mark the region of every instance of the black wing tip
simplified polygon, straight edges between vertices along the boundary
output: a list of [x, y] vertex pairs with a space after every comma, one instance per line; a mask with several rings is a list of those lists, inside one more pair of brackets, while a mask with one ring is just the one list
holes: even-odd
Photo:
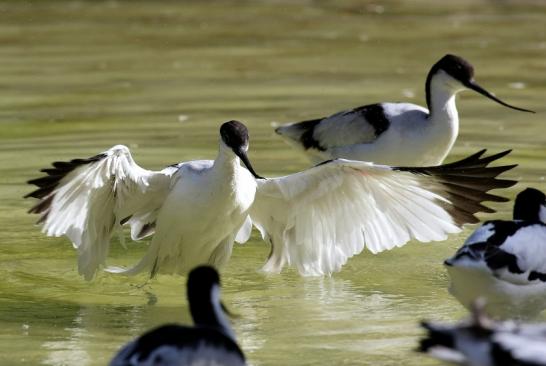
[[519, 182], [515, 180], [505, 179], [495, 179], [496, 184], [496, 188], [508, 188], [513, 186], [517, 184]]
[[490, 195], [495, 198], [491, 198], [486, 201], [493, 202], [497, 202], [502, 203], [509, 202], [511, 198], [503, 197], [504, 196]]
[[[104, 159], [108, 154], [102, 153], [85, 159], [73, 159], [69, 161], [56, 161], [51, 164], [53, 168], [46, 168], [40, 169], [40, 172], [46, 173], [47, 175], [29, 180], [25, 183], [32, 185], [35, 185], [41, 188], [45, 188], [54, 185], [77, 167], [95, 162]], [[32, 193], [25, 196], [25, 198], [30, 197]]]
[[27, 212], [30, 214], [40, 214], [42, 215], [37, 222], [37, 224], [43, 223], [47, 218], [51, 204], [54, 198], [54, 192], [63, 178], [75, 169], [80, 166], [96, 162], [107, 157], [107, 153], [101, 153], [86, 159], [73, 159], [67, 162], [65, 161], [56, 161], [51, 164], [54, 168], [46, 168], [39, 170], [47, 175], [27, 181], [27, 184], [34, 185], [39, 188], [23, 196], [24, 199], [31, 198], [39, 199], [38, 203], [32, 207]]
[[500, 170], [500, 169], [504, 169], [502, 170], [507, 171], [515, 168], [519, 166], [519, 164], [512, 164], [508, 165], [505, 165], [497, 167], [496, 168]]
[[24, 199], [31, 198], [31, 197], [34, 198], [38, 198], [40, 197], [35, 197], [36, 191], [31, 191], [33, 192], [28, 193], [23, 196]]
[[475, 167], [486, 167], [492, 162], [498, 160], [511, 153], [513, 149], [504, 150], [498, 153], [487, 156], [483, 156], [485, 155], [488, 149], [481, 149], [481, 150], [473, 154], [466, 158], [461, 159], [452, 163], [444, 165], [439, 165], [449, 168], [456, 168], [461, 169]]
[[496, 211], [480, 203], [487, 201], [498, 202], [505, 202], [509, 199], [486, 192], [495, 189], [508, 188], [517, 184], [517, 180], [503, 179], [497, 177], [507, 171], [517, 167], [517, 164], [494, 166], [488, 166], [492, 162], [498, 160], [509, 154], [512, 150], [505, 150], [489, 156], [484, 156], [487, 150], [483, 149], [473, 154], [456, 162], [433, 167], [415, 168], [402, 168], [397, 170], [406, 171], [418, 175], [426, 175], [438, 185], [433, 191], [446, 199], [450, 202], [441, 204], [451, 216], [455, 224], [460, 227], [466, 224], [475, 224], [481, 221], [476, 217], [476, 213], [493, 213]]
[[513, 149], [508, 149], [492, 155], [484, 156], [488, 149], [482, 149], [476, 153], [469, 156], [469, 157], [459, 160], [447, 165], [448, 167], [453, 165], [454, 166], [458, 166], [463, 169], [466, 166], [470, 167], [478, 164], [483, 167], [487, 167], [488, 164], [494, 161], [498, 160], [511, 153]]
[[[496, 161], [511, 153], [512, 149], [505, 150], [495, 154], [487, 156], [482, 156], [486, 153], [487, 149], [483, 149], [469, 156], [451, 163], [434, 166], [420, 167], [392, 167], [393, 170], [404, 171], [429, 175], [442, 174], [447, 174], [450, 172], [460, 174], [460, 172], [466, 169], [479, 168], [488, 169], [491, 162]], [[518, 166], [518, 164], [511, 164], [493, 168], [496, 169], [506, 171], [514, 168]]]
[[509, 149], [502, 151], [496, 154], [491, 155], [488, 157], [483, 158], [485, 159], [490, 159], [490, 161], [494, 161], [499, 159], [509, 154], [513, 151], [512, 149]]

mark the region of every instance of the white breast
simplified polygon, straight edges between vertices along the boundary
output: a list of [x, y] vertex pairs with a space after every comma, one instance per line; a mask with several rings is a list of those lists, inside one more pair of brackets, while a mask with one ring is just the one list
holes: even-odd
[[228, 176], [213, 166], [212, 162], [201, 161], [181, 166], [171, 190], [159, 212], [157, 221], [156, 232], [152, 240], [152, 244], [144, 261], [155, 263], [161, 273], [185, 273], [200, 264], [210, 264], [220, 267], [227, 262], [236, 235], [248, 216], [247, 212], [254, 198], [256, 187], [255, 180], [247, 170], [239, 166], [232, 175]]

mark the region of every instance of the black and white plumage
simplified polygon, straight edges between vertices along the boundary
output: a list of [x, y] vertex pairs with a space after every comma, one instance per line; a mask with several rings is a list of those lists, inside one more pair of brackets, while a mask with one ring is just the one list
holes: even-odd
[[194, 269], [189, 273], [187, 287], [187, 297], [189, 302], [190, 310], [194, 323], [194, 327], [184, 326], [173, 324], [164, 325], [149, 331], [123, 347], [111, 362], [109, 366], [241, 366], [246, 365], [245, 356], [237, 344], [235, 336], [224, 311], [224, 307], [220, 300], [220, 281], [218, 273], [212, 267], [202, 266]]
[[434, 357], [452, 364], [472, 366], [546, 366], [546, 324], [520, 324], [512, 321], [496, 322], [486, 316], [481, 308], [473, 310], [473, 318], [454, 325], [423, 322], [422, 326], [426, 331], [426, 336], [420, 340], [419, 352], [427, 353]]
[[277, 128], [276, 132], [292, 146], [303, 152], [314, 164], [328, 159], [341, 158], [393, 165], [419, 166], [438, 165], [442, 163], [455, 143], [459, 129], [459, 120], [454, 98], [458, 92], [469, 89], [477, 92], [507, 107], [522, 111], [533, 112], [506, 104], [478, 85], [474, 80], [474, 71], [472, 65], [460, 57], [452, 55], [446, 55], [431, 68], [426, 80], [426, 95], [427, 109], [411, 103], [377, 103], [339, 112], [328, 117], [284, 125]]
[[106, 260], [111, 236], [123, 225], [130, 225], [132, 240], [138, 240], [154, 233], [152, 240], [145, 257], [131, 269], [109, 268], [111, 272], [131, 274], [147, 271], [153, 273], [183, 273], [200, 264], [210, 264], [219, 267], [229, 261], [234, 241], [242, 243], [248, 240], [253, 224], [271, 245], [271, 252], [263, 270], [278, 273], [287, 265], [296, 267], [301, 275], [328, 275], [341, 269], [348, 259], [366, 249], [374, 253], [402, 246], [413, 238], [423, 242], [446, 240], [448, 234], [459, 232], [463, 223], [477, 223], [476, 212], [494, 212], [480, 203], [484, 201], [504, 201], [502, 197], [486, 193], [491, 189], [509, 187], [516, 182], [495, 178], [515, 165], [488, 167], [490, 163], [503, 157], [508, 151], [485, 157], [484, 150], [458, 162], [438, 167], [402, 168], [340, 159], [326, 162], [305, 171], [279, 178], [263, 179], [254, 172], [246, 155], [248, 147], [248, 132], [241, 122], [231, 121], [222, 125], [219, 153], [215, 161], [193, 161], [171, 166], [156, 172], [143, 169], [135, 164], [126, 146], [117, 146], [93, 158], [53, 164], [55, 168], [43, 170], [49, 176], [30, 181], [40, 188], [26, 196], [41, 200], [29, 212], [40, 214], [44, 233], [50, 236], [67, 235], [78, 251], [80, 273], [90, 280]]
[[500, 317], [531, 317], [546, 309], [546, 196], [541, 192], [530, 187], [518, 194], [514, 207], [513, 221], [494, 220], [486, 222], [472, 234], [454, 256], [446, 260], [445, 264], [451, 280], [450, 291], [467, 309], [477, 297], [484, 297], [487, 301], [487, 310], [492, 315]]

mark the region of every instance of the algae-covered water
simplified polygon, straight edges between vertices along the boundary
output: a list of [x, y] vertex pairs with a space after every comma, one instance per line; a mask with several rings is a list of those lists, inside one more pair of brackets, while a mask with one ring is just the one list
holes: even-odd
[[[90, 283], [77, 275], [75, 252], [66, 238], [45, 238], [34, 224], [36, 218], [25, 213], [34, 203], [21, 197], [31, 188], [24, 184], [52, 161], [93, 155], [117, 143], [129, 146], [138, 164], [154, 170], [177, 161], [215, 157], [220, 123], [234, 118], [246, 122], [251, 132], [250, 156], [258, 172], [271, 177], [304, 169], [308, 163], [273, 134], [272, 123], [314, 118], [346, 108], [381, 101], [407, 101], [424, 104], [424, 79], [431, 65], [448, 51], [462, 56], [474, 63], [477, 81], [510, 103], [539, 111], [535, 116], [506, 109], [468, 91], [458, 97], [462, 130], [449, 161], [485, 147], [495, 152], [511, 147], [515, 150], [503, 162], [521, 164], [505, 176], [520, 180], [520, 185], [499, 193], [511, 197], [527, 185], [546, 190], [546, 122], [544, 118], [546, 91], [546, 5], [539, 1], [416, 1], [412, 2], [328, 1], [184, 2], [172, 1], [0, 1], [0, 365], [104, 365], [121, 344], [152, 326], [174, 321], [190, 323], [183, 277], [160, 276], [148, 282], [146, 275], [128, 278], [103, 273]], [[464, 310], [447, 292], [448, 280], [441, 264], [463, 241], [472, 227], [442, 243], [427, 244], [411, 243], [405, 247], [377, 255], [364, 253], [350, 260], [341, 273], [325, 278], [300, 278], [292, 269], [271, 277], [258, 272], [270, 249], [254, 233], [251, 242], [235, 248], [233, 258], [223, 273], [224, 301], [241, 316], [233, 322], [240, 342], [252, 365], [438, 365], [413, 351], [420, 332], [416, 322], [422, 318], [453, 320], [466, 315]], [[145, 250], [146, 243], [131, 244], [124, 250], [115, 238], [108, 263], [126, 265], [136, 262]], [[499, 212], [487, 218], [509, 218], [512, 204], [495, 204]]]

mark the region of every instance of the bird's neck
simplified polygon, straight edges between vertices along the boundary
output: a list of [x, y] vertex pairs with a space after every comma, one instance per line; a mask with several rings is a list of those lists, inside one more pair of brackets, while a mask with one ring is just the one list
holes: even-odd
[[534, 201], [521, 199], [516, 198], [513, 211], [513, 220], [520, 220], [538, 222], [542, 222], [546, 223], [546, 206]]
[[431, 79], [427, 79], [426, 92], [427, 106], [429, 110], [429, 118], [433, 121], [449, 122], [458, 124], [458, 114], [455, 101], [458, 91], [444, 75], [434, 75]]
[[234, 341], [236, 341], [235, 335], [230, 325], [228, 318], [222, 308], [220, 300], [220, 287], [216, 285], [211, 288], [210, 296], [205, 299], [200, 300], [196, 299], [190, 304], [190, 311], [193, 319], [196, 326], [200, 326], [213, 328], [223, 333]]
[[214, 169], [220, 171], [224, 174], [230, 175], [235, 175], [235, 173], [240, 167], [240, 160], [230, 147], [226, 146], [221, 140], [220, 144], [218, 154], [214, 162]]
[[429, 114], [427, 118], [427, 128], [425, 129], [428, 136], [428, 141], [433, 142], [434, 148], [437, 154], [441, 155], [441, 161], [445, 158], [455, 143], [458, 136], [459, 128], [459, 120], [455, 102], [457, 90], [447, 76], [442, 74], [437, 74], [431, 79], [427, 79], [426, 91], [427, 93], [427, 105], [429, 110]]

